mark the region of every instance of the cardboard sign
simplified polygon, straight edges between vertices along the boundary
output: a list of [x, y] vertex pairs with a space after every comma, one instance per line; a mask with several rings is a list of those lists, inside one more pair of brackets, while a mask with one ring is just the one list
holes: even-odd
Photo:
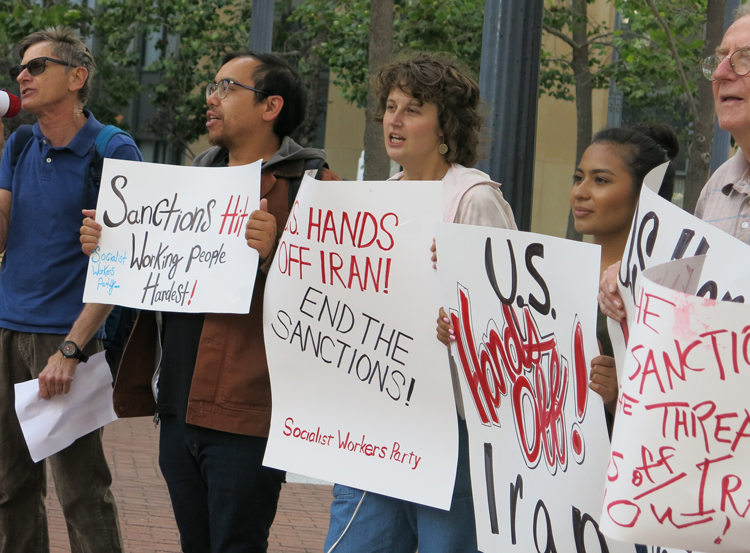
[[105, 159], [95, 220], [103, 227], [99, 246], [90, 257], [83, 302], [111, 304], [150, 310], [201, 313], [248, 313], [258, 265], [258, 252], [246, 245], [245, 232], [248, 217], [259, 206], [261, 162], [239, 167], [190, 167]]
[[588, 389], [591, 360], [599, 354], [596, 336], [596, 300], [600, 255], [598, 246], [529, 233], [480, 227], [442, 224], [437, 231], [437, 248], [444, 301], [456, 334], [453, 354], [458, 370], [469, 435], [472, 482], [479, 549], [483, 551], [511, 551], [528, 552], [575, 551], [580, 552], [633, 551], [633, 546], [608, 540], [597, 530], [609, 449], [602, 399]]
[[[620, 380], [620, 394], [601, 521], [601, 531], [617, 539], [710, 552], [739, 552], [748, 550], [750, 498], [748, 458], [750, 451], [750, 418], [747, 395], [750, 384], [750, 308], [744, 304], [698, 297], [674, 288], [690, 281], [706, 283], [706, 276], [701, 274], [702, 257], [677, 261], [647, 269], [638, 280], [629, 330], [628, 348]], [[750, 281], [750, 259], [745, 255], [745, 273], [732, 275]], [[705, 259], [707, 269], [711, 259]]]
[[[706, 254], [706, 263], [696, 290], [697, 295], [708, 298], [741, 302], [750, 297], [750, 281], [744, 278], [744, 267], [748, 254], [748, 246], [724, 232], [698, 219], [656, 194], [646, 183], [661, 182], [666, 166], [661, 166], [654, 169], [645, 179], [618, 276], [618, 285], [627, 315], [627, 320], [631, 319], [633, 313], [635, 292], [640, 275], [650, 267], [677, 259]], [[627, 326], [610, 320], [608, 323], [619, 371], [622, 367], [627, 339]]]
[[457, 460], [457, 420], [446, 348], [436, 338], [435, 323], [440, 305], [438, 278], [429, 258], [435, 224], [442, 219], [442, 184], [438, 182], [320, 182], [310, 178], [304, 180], [282, 237], [265, 287], [264, 310], [265, 339], [273, 396], [272, 422], [264, 464], [275, 467], [443, 509], [450, 507]]

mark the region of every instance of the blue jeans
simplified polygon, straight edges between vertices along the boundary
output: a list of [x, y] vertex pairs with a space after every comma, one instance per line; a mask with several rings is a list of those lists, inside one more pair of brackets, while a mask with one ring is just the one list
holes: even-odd
[[267, 439], [218, 431], [187, 424], [179, 417], [163, 415], [160, 436], [160, 448], [159, 464], [168, 487], [184, 553], [253, 553], [267, 551], [269, 531], [276, 513], [278, 500], [285, 473], [262, 465]]
[[[468, 439], [465, 421], [459, 420], [459, 453], [455, 486], [450, 511], [446, 511], [368, 492], [365, 496], [351, 525], [334, 549], [334, 553], [414, 553], [418, 549], [420, 553], [477, 553], [477, 542], [469, 466]], [[337, 484], [333, 488], [334, 501], [331, 506], [331, 519], [323, 551], [328, 552], [343, 533], [364, 493], [360, 490]]]

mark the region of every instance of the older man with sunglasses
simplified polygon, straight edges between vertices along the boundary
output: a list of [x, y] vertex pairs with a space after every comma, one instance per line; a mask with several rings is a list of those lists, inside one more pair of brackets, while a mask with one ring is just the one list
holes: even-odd
[[[39, 120], [24, 138], [19, 131], [10, 137], [0, 164], [0, 250], [5, 250], [0, 279], [0, 553], [17, 553], [50, 551], [45, 508], [46, 481], [44, 461], [35, 464], [30, 457], [14, 409], [13, 384], [39, 377], [40, 395], [46, 399], [69, 391], [78, 363], [101, 349], [102, 324], [111, 307], [81, 303], [88, 258], [79, 250], [78, 237], [87, 172], [95, 150], [94, 143], [103, 127], [85, 107], [96, 65], [88, 47], [68, 29], [52, 28], [32, 34], [21, 42], [22, 63], [10, 70], [10, 76], [19, 82], [23, 108]], [[114, 498], [110, 490], [111, 476], [103, 451], [101, 429], [81, 438], [49, 460], [56, 488], [66, 521], [72, 552], [121, 552], [123, 548]], [[141, 155], [129, 135], [120, 134], [110, 139], [104, 156], [141, 161]]]
[[[695, 209], [696, 216], [750, 245], [750, 2], [745, 2], [736, 10], [734, 22], [727, 30], [715, 54], [703, 60], [701, 66], [704, 77], [712, 81], [715, 110], [720, 128], [730, 132], [739, 148], [736, 154], [716, 170], [703, 189]], [[625, 312], [617, 290], [618, 263], [607, 269], [600, 285], [599, 302], [603, 313], [620, 322], [625, 316]]]

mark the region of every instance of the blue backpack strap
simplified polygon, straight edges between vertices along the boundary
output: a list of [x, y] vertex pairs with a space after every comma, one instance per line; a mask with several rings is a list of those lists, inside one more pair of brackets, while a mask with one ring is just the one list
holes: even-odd
[[103, 162], [108, 145], [112, 138], [119, 134], [122, 134], [132, 138], [128, 133], [117, 127], [112, 125], [107, 125], [101, 129], [96, 138], [93, 150], [86, 174], [82, 200], [82, 207], [85, 209], [95, 209], [98, 197], [103, 167]]
[[[138, 313], [136, 309], [119, 306], [115, 306], [105, 322], [105, 357], [110, 367], [114, 382], [124, 349]], [[103, 167], [103, 163], [108, 145], [113, 137], [122, 134], [132, 138], [127, 132], [113, 125], [107, 125], [100, 130], [95, 141], [95, 150], [92, 155], [86, 178], [84, 197], [84, 207], [95, 207], [98, 197]]]
[[113, 137], [119, 134], [123, 134], [127, 136], [132, 140], [132, 136], [125, 131], [113, 125], [106, 125], [99, 132], [95, 141], [95, 147], [97, 152], [102, 158], [105, 157], [106, 148]]
[[10, 154], [11, 170], [14, 170], [20, 156], [27, 143], [33, 138], [33, 129], [32, 125], [21, 125], [14, 133], [14, 137], [12, 147]]

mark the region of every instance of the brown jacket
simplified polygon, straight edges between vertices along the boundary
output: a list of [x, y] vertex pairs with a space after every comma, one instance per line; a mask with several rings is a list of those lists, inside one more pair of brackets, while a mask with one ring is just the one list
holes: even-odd
[[[269, 433], [271, 410], [271, 392], [263, 333], [263, 299], [266, 277], [265, 266], [258, 271], [249, 314], [206, 314], [189, 396], [186, 422], [199, 426], [239, 434], [266, 437]], [[155, 411], [155, 403], [151, 388], [157, 354], [158, 329], [155, 312], [141, 311], [125, 348], [115, 384], [114, 397], [114, 409], [119, 417], [151, 416]], [[268, 199], [268, 211], [275, 216], [280, 236], [289, 214], [289, 179], [302, 176], [305, 160], [297, 159], [289, 162], [276, 163], [270, 170], [263, 172], [261, 180], [261, 197]], [[341, 180], [332, 171], [323, 168], [321, 175], [322, 180]]]

